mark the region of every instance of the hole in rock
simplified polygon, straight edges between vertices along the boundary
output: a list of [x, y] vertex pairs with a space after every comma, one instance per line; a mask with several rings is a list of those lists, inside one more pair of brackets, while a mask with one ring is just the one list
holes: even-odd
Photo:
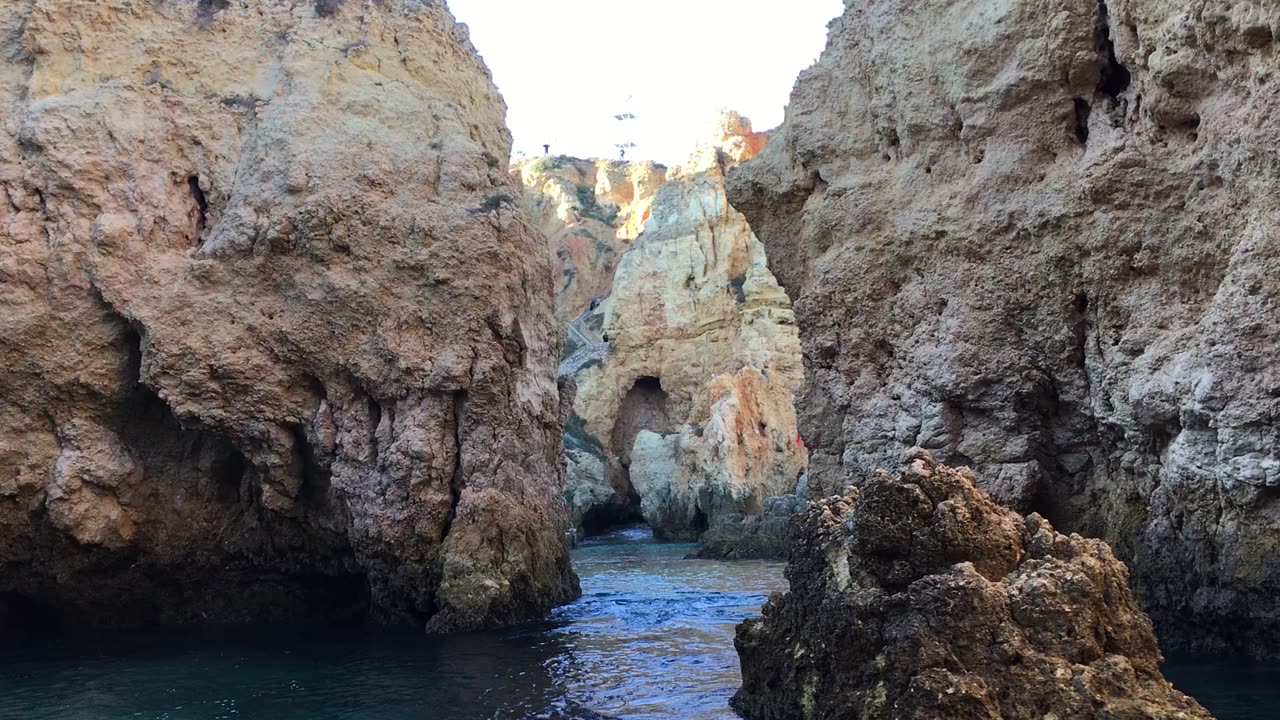
[[646, 376], [637, 378], [623, 399], [610, 438], [609, 449], [616, 462], [609, 463], [606, 473], [608, 482], [615, 492], [608, 504], [591, 508], [583, 517], [583, 530], [586, 535], [598, 534], [618, 525], [631, 524], [644, 521], [639, 507], [641, 499], [631, 480], [632, 452], [636, 439], [642, 430], [660, 433], [670, 432], [674, 426], [667, 393], [662, 388], [660, 380], [655, 377]]
[[1099, 16], [1101, 26], [1099, 36], [1099, 52], [1105, 59], [1105, 63], [1102, 69], [1099, 84], [1097, 89], [1114, 100], [1129, 87], [1131, 80], [1131, 74], [1127, 67], [1119, 62], [1116, 55], [1111, 30], [1109, 8], [1104, 0], [1099, 0]]
[[199, 179], [197, 175], [190, 175], [186, 181], [195, 206], [193, 240], [198, 243], [201, 235], [206, 227], [208, 206], [207, 199], [199, 184]]
[[1088, 102], [1081, 98], [1074, 98], [1074, 132], [1076, 137], [1082, 145], [1087, 144], [1089, 133], [1089, 129], [1088, 124], [1091, 111], [1091, 108]]
[[708, 530], [708, 518], [706, 513], [700, 508], [698, 508], [695, 513], [692, 523], [692, 528], [696, 533], [700, 535]]

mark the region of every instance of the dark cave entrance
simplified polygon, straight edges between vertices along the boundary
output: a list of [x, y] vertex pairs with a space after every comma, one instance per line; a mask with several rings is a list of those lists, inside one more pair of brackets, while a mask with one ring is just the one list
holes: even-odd
[[674, 425], [671, 415], [669, 397], [663, 389], [659, 377], [643, 376], [636, 379], [622, 400], [610, 437], [608, 450], [612, 457], [606, 468], [606, 478], [614, 491], [614, 497], [608, 505], [594, 507], [585, 514], [582, 521], [584, 534], [588, 536], [599, 534], [617, 526], [635, 524], [645, 522], [640, 507], [641, 498], [631, 481], [632, 451], [636, 438], [643, 429], [659, 433], [670, 432]]

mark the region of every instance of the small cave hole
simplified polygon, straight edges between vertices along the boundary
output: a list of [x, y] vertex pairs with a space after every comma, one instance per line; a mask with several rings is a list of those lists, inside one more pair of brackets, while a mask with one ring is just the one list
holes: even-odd
[[318, 17], [327, 18], [334, 16], [345, 0], [316, 0], [314, 7], [315, 12]]
[[200, 187], [198, 175], [192, 175], [187, 178], [188, 187], [195, 206], [194, 221], [194, 240], [198, 243], [207, 223], [208, 202], [204, 192]]
[[227, 9], [230, 5], [230, 0], [198, 0], [197, 5], [197, 18], [203, 21], [208, 21], [217, 13]]
[[1077, 139], [1082, 145], [1086, 145], [1089, 137], [1089, 119], [1091, 112], [1091, 107], [1089, 103], [1081, 98], [1074, 98], [1073, 102], [1074, 106], [1074, 133]]
[[1120, 63], [1116, 55], [1111, 31], [1109, 10], [1105, 0], [1099, 0], [1099, 19], [1101, 27], [1099, 33], [1098, 50], [1105, 60], [1097, 89], [1114, 100], [1130, 86], [1131, 80], [1131, 74], [1127, 67]]
[[709, 523], [707, 514], [699, 507], [696, 511], [691, 523], [691, 527], [694, 532], [700, 536], [708, 530]]
[[245, 473], [247, 469], [247, 463], [242, 453], [228, 443], [221, 443], [224, 447], [211, 464], [210, 475], [220, 496], [228, 501], [240, 496], [240, 491]]

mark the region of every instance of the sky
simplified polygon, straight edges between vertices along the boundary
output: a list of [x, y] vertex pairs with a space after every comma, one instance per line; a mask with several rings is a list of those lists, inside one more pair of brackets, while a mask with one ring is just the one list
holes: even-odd
[[[733, 109], [750, 118], [757, 132], [778, 126], [797, 74], [815, 62], [826, 42], [826, 24], [842, 11], [842, 0], [571, 0], [447, 0], [456, 18], [470, 27], [472, 41], [491, 70], [508, 106], [508, 123], [514, 135], [514, 157], [543, 155], [542, 144], [550, 144], [552, 153], [586, 157], [618, 157], [617, 144], [634, 142], [627, 159], [650, 159], [669, 165], [683, 162], [723, 109]], [[635, 119], [618, 121], [616, 115], [634, 114]]]

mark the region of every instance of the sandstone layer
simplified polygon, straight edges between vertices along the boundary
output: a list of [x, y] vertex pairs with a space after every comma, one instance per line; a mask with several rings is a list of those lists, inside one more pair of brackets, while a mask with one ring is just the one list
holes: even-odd
[[545, 241], [513, 201], [520, 189], [508, 173], [504, 105], [466, 35], [441, 3], [395, 0], [372, 2], [21, 0], [0, 17], [0, 187], [0, 606], [0, 616], [100, 625], [353, 618], [404, 621], [443, 631], [493, 625], [539, 615], [578, 591], [562, 540], [559, 399], [554, 370], [560, 349]]
[[744, 683], [732, 704], [747, 720], [818, 719], [1056, 718], [1060, 720], [1203, 720], [1212, 717], [1193, 700], [1174, 689], [1158, 671], [1162, 659], [1150, 622], [1130, 592], [1126, 567], [1100, 540], [1061, 535], [1037, 513], [1023, 517], [997, 505], [975, 485], [972, 471], [936, 465], [928, 453], [918, 448], [908, 452], [897, 478], [881, 470], [857, 488], [812, 504], [801, 518], [787, 573], [791, 591], [769, 599], [762, 618], [740, 624], [736, 644], [741, 655]]
[[1280, 352], [1280, 182], [1274, 151], [1280, 132], [1276, 6], [1258, 2], [1175, 3], [1158, 0], [966, 0], [848, 1], [819, 62], [798, 79], [784, 126], [762, 154], [730, 176], [729, 194], [767, 246], [773, 271], [792, 294], [803, 337], [806, 383], [798, 401], [813, 486], [819, 494], [835, 492], [910, 445], [925, 446], [949, 463], [972, 465], [993, 497], [1022, 511], [1036, 510], [1062, 529], [1104, 538], [1132, 568], [1134, 588], [1170, 647], [1275, 656], [1280, 646], [1280, 620], [1273, 608], [1280, 586]]
[[696, 539], [725, 514], [761, 515], [766, 499], [792, 491], [806, 463], [805, 450], [797, 435], [793, 397], [802, 379], [797, 332], [788, 297], [769, 271], [765, 253], [743, 216], [729, 207], [724, 194], [724, 170], [758, 151], [767, 139], [736, 113], [728, 113], [716, 124], [712, 138], [684, 165], [667, 172], [667, 182], [659, 187], [643, 232], [629, 245], [618, 262], [609, 295], [579, 320], [584, 333], [600, 333], [561, 365], [561, 373], [574, 378], [578, 390], [566, 436], [568, 471], [566, 494], [572, 518], [591, 530], [608, 524], [643, 518], [664, 538]]
[[[548, 239], [553, 253], [557, 317], [564, 323], [571, 323], [610, 291], [619, 256], [640, 233], [649, 218], [657, 188], [665, 181], [666, 168], [651, 162], [627, 162], [604, 160], [586, 160], [562, 156], [551, 156], [523, 162], [512, 167], [525, 188], [522, 204]], [[586, 342], [581, 333], [572, 331], [568, 340], [570, 350]]]

